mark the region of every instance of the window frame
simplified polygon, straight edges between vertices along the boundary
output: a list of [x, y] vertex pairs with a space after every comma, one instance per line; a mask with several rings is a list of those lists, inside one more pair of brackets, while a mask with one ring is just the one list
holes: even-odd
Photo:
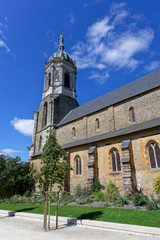
[[[153, 141], [149, 143], [147, 149], [148, 149], [148, 153], [150, 164], [151, 169], [160, 169], [160, 151], [160, 147], [158, 143], [154, 141]], [[156, 147], [158, 147], [157, 151], [156, 151]], [[151, 149], [152, 151], [152, 156], [151, 153]], [[156, 152], [158, 151], [159, 149], [159, 152]], [[159, 153], [159, 158], [158, 156]]]
[[118, 149], [114, 148], [110, 153], [111, 157], [112, 168], [112, 172], [116, 173], [117, 172], [121, 172], [122, 171], [121, 162], [120, 155]]

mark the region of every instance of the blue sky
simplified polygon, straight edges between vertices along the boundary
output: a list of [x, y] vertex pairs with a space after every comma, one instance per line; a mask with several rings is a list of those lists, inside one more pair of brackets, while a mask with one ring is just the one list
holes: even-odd
[[7, 154], [14, 157], [18, 155], [24, 161], [28, 161], [28, 151], [26, 147], [31, 145], [32, 138], [33, 118], [33, 111], [37, 110], [41, 101], [43, 87], [44, 73], [43, 67], [52, 53], [57, 50], [59, 34], [63, 34], [65, 50], [69, 53], [76, 62], [78, 67], [77, 84], [77, 92], [79, 104], [83, 104], [106, 93], [132, 81], [150, 72], [160, 68], [160, 19], [159, 14], [160, 4], [159, 0], [149, 1], [144, 0], [124, 1], [96, 0], [37, 0], [33, 1], [29, 0], [0, 0], [0, 7], [0, 107], [1, 111], [0, 124], [0, 153]]

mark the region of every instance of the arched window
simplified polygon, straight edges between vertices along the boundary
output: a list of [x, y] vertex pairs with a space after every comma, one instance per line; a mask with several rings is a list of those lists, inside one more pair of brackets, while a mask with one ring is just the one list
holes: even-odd
[[99, 125], [99, 120], [98, 117], [95, 121], [95, 130], [98, 130], [100, 126]]
[[51, 85], [51, 73], [49, 71], [48, 78], [48, 85]]
[[40, 136], [39, 141], [39, 151], [41, 151], [42, 143], [42, 136]]
[[64, 84], [65, 87], [69, 88], [70, 87], [70, 83], [69, 74], [67, 73], [65, 73]]
[[43, 128], [47, 123], [47, 112], [48, 106], [47, 102], [44, 103], [43, 112], [42, 125]]
[[72, 129], [72, 138], [76, 137], [76, 130], [74, 126]]
[[81, 166], [81, 160], [80, 156], [76, 156], [75, 160], [76, 166], [76, 175], [81, 175], [82, 171]]
[[136, 121], [135, 116], [135, 111], [133, 107], [130, 107], [129, 112], [129, 118], [130, 122], [135, 122]]
[[158, 144], [159, 143], [153, 142], [149, 144], [148, 149], [149, 156], [151, 167], [152, 168], [160, 168], [160, 148]]
[[111, 153], [112, 165], [112, 170], [113, 172], [120, 171], [121, 171], [121, 168], [120, 155], [117, 149], [113, 149]]

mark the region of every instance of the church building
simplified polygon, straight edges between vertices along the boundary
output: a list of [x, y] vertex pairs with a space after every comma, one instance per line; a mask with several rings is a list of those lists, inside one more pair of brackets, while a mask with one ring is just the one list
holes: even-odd
[[46, 140], [47, 130], [54, 129], [55, 134], [59, 144], [68, 152], [68, 161], [73, 169], [67, 177], [65, 185], [65, 190], [73, 192], [78, 183], [84, 188], [89, 187], [95, 178], [98, 178], [105, 187], [111, 180], [116, 184], [122, 194], [127, 194], [137, 190], [145, 194], [151, 194], [153, 191], [153, 182], [155, 177], [160, 176], [160, 69], [149, 74], [83, 105], [79, 106], [76, 99], [76, 78], [77, 70], [76, 65], [68, 53], [64, 52], [63, 37], [61, 34], [59, 40], [59, 44], [57, 52], [53, 53], [44, 67], [44, 88], [41, 102], [38, 110], [34, 112], [34, 127], [32, 143], [30, 149], [29, 160], [32, 168], [39, 170], [40, 166], [42, 150]]

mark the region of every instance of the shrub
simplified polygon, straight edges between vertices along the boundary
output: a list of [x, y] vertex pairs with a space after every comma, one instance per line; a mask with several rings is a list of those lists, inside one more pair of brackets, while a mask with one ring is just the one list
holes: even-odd
[[92, 203], [93, 201], [94, 200], [90, 197], [87, 197], [86, 199], [86, 203]]
[[99, 192], [100, 190], [104, 189], [104, 186], [102, 185], [101, 184], [99, 180], [100, 179], [95, 178], [97, 179], [94, 179], [94, 180], [90, 187], [90, 191], [91, 193], [95, 192]]
[[152, 200], [147, 202], [147, 204], [146, 209], [149, 210], [157, 210], [158, 208], [157, 201], [156, 203], [155, 199], [152, 198]]
[[111, 181], [110, 181], [107, 186], [106, 189], [106, 197], [109, 202], [112, 202], [117, 200], [119, 196], [119, 190], [117, 186]]
[[60, 198], [60, 202], [66, 203], [67, 204], [71, 202], [76, 201], [75, 197], [73, 195], [69, 195], [71, 194], [65, 191], [62, 191], [61, 194]]
[[156, 177], [154, 180], [153, 184], [153, 188], [156, 193], [156, 194], [160, 194], [160, 177]]
[[21, 195], [15, 195], [10, 198], [10, 203], [16, 204], [23, 203], [23, 199]]
[[104, 202], [105, 201], [105, 197], [104, 193], [103, 193], [99, 191], [100, 192], [95, 192], [93, 195], [94, 201], [100, 201]]
[[119, 194], [119, 190], [117, 186], [111, 181], [110, 181], [106, 188], [106, 194], [110, 195], [108, 194], [114, 194], [115, 195]]
[[80, 184], [79, 184], [75, 187], [74, 192], [76, 197], [80, 197], [82, 194], [82, 188]]
[[31, 199], [33, 203], [43, 204], [45, 200], [45, 196], [44, 193], [42, 193], [34, 192], [32, 195]]
[[142, 206], [146, 204], [147, 204], [148, 200], [148, 197], [145, 195], [137, 193], [134, 193], [132, 196], [132, 203], [136, 206]]

